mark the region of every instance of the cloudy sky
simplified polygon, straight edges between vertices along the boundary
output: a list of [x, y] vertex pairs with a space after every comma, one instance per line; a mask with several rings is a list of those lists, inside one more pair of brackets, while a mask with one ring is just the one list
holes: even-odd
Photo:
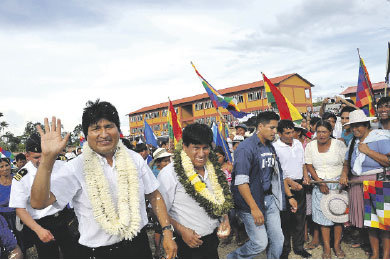
[[356, 85], [358, 76], [358, 58], [356, 48], [359, 47], [373, 82], [384, 81], [386, 65], [387, 43], [390, 39], [390, 0], [292, 0], [288, 1], [232, 0], [127, 0], [66, 0], [41, 0], [37, 1], [2, 0], [0, 4], [0, 81], [1, 95], [0, 109], [5, 115], [1, 120], [6, 120], [10, 125], [8, 129], [17, 135], [22, 134], [27, 121], [42, 122], [44, 117], [59, 116], [63, 121], [65, 130], [70, 131], [81, 121], [82, 110], [88, 100], [108, 100], [116, 106], [121, 116], [121, 125], [124, 134], [128, 134], [128, 119], [125, 115], [144, 106], [167, 101], [168, 96], [173, 99], [199, 94], [204, 91], [190, 64], [192, 60], [202, 75], [217, 89], [224, 88], [260, 80], [261, 70], [270, 78], [296, 72], [315, 85], [313, 92], [314, 97], [330, 96], [341, 92], [343, 87]]

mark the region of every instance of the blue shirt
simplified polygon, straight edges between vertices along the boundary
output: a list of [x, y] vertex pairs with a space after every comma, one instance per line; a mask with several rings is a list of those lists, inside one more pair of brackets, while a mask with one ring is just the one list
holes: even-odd
[[[8, 226], [7, 222], [4, 218], [4, 217], [0, 215], [0, 248], [4, 248], [7, 253], [8, 253], [16, 248], [17, 244], [17, 243], [16, 239], [11, 231]], [[0, 250], [0, 258], [4, 258], [1, 255], [1, 251], [3, 250]]]
[[344, 128], [341, 135], [341, 138], [343, 138], [347, 146], [348, 146], [353, 137], [353, 134], [351, 130], [350, 134], [346, 135], [345, 136], [346, 131]]
[[0, 184], [0, 212], [14, 212], [15, 210], [14, 208], [10, 208], [9, 206], [9, 202], [11, 189], [11, 185], [5, 186], [4, 186]]
[[[238, 190], [238, 185], [245, 183], [249, 184], [250, 189], [252, 196], [260, 210], [264, 211], [264, 191], [265, 191], [271, 188], [271, 178], [274, 173], [275, 160], [279, 161], [273, 146], [269, 143], [263, 145], [256, 134], [251, 137], [241, 142], [234, 153], [234, 164], [232, 174], [232, 185], [231, 187], [237, 210], [238, 209], [246, 211], [250, 211], [250, 208], [242, 197]], [[281, 189], [284, 199], [284, 192], [283, 175], [280, 174]], [[282, 173], [282, 170], [278, 162], [279, 172]]]
[[[382, 154], [386, 154], [390, 153], [390, 140], [383, 140], [379, 141], [371, 142], [367, 143], [368, 147], [372, 150]], [[379, 163], [370, 157], [366, 155], [364, 162], [363, 160], [362, 168], [362, 172], [364, 172], [372, 170], [384, 168]], [[356, 149], [358, 148], [355, 148], [352, 154], [351, 159], [351, 166], [353, 167], [354, 164], [357, 156], [356, 153]], [[348, 160], [349, 148], [346, 153], [346, 160]]]

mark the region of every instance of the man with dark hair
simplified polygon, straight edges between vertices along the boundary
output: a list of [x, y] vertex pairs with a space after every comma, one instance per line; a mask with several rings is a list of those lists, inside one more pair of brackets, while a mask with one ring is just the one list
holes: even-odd
[[390, 97], [381, 97], [377, 103], [377, 114], [383, 129], [390, 130]]
[[71, 200], [78, 218], [80, 237], [79, 241], [80, 247], [78, 258], [152, 258], [145, 227], [148, 222], [145, 203], [145, 195], [151, 203], [154, 211], [163, 229], [164, 240], [163, 245], [169, 259], [175, 257], [177, 249], [163, 199], [157, 189], [159, 185], [150, 169], [140, 155], [126, 148], [120, 140], [119, 124], [119, 117], [116, 108], [109, 103], [98, 100], [94, 103], [88, 102], [82, 117], [82, 124], [86, 142], [83, 147], [83, 153], [65, 165], [55, 175], [51, 175], [53, 163], [58, 154], [63, 150], [69, 138], [69, 133], [64, 139], [61, 135], [61, 121], [53, 117], [50, 127], [47, 117], [44, 121], [45, 132], [38, 126], [38, 130], [42, 138], [42, 159], [37, 172], [31, 193], [31, 205], [36, 208], [44, 208], [48, 206], [61, 207]]
[[343, 127], [343, 130], [340, 138], [338, 139], [342, 141], [348, 146], [353, 137], [353, 134], [351, 130], [350, 124], [346, 124], [349, 123], [349, 115], [351, 111], [357, 110], [353, 107], [349, 107], [347, 106], [343, 108], [340, 113], [341, 123]]
[[291, 237], [293, 241], [293, 247], [294, 253], [308, 259], [311, 255], [304, 248], [304, 234], [306, 215], [306, 196], [302, 185], [304, 176], [307, 180], [308, 177], [304, 162], [304, 150], [300, 141], [294, 138], [294, 123], [290, 120], [280, 120], [278, 126], [278, 133], [280, 138], [275, 142], [273, 144], [283, 170], [283, 174], [285, 189], [287, 205], [287, 209], [281, 212], [281, 221], [284, 237], [283, 252], [280, 258], [287, 259], [291, 249]]
[[279, 117], [275, 112], [267, 111], [258, 114], [257, 119], [258, 124], [256, 134], [242, 142], [238, 147], [234, 154], [234, 166], [232, 176], [232, 190], [236, 207], [238, 214], [244, 223], [248, 235], [250, 240], [241, 247], [230, 253], [226, 258], [252, 258], [260, 253], [267, 248], [268, 242], [267, 258], [279, 258], [282, 252], [284, 239], [281, 227], [280, 212], [284, 207], [285, 203], [284, 192], [284, 186], [282, 172], [274, 149], [271, 143], [275, 138]]
[[150, 153], [148, 148], [146, 144], [144, 143], [138, 143], [135, 148], [135, 151], [141, 155], [144, 160], [146, 160], [149, 155], [149, 153]]
[[341, 137], [342, 129], [337, 128], [337, 129], [335, 128], [337, 120], [337, 116], [331, 112], [325, 112], [322, 117], [322, 120], [328, 121], [331, 124], [332, 128], [332, 136], [335, 138], [339, 138]]
[[[77, 241], [73, 239], [68, 227], [68, 220], [75, 214], [63, 205], [62, 207], [50, 206], [42, 210], [38, 210], [31, 207], [30, 202], [30, 192], [36, 173], [41, 161], [41, 140], [38, 134], [34, 133], [26, 140], [26, 148], [28, 163], [17, 172], [12, 182], [9, 206], [16, 209], [16, 214], [24, 224], [23, 231], [24, 237], [26, 241], [31, 241], [36, 247], [39, 258], [60, 258], [59, 247], [65, 258], [76, 258], [75, 251], [77, 249]], [[52, 168], [55, 174], [65, 163], [57, 161]]]
[[185, 127], [182, 136], [182, 145], [179, 143], [174, 153], [173, 163], [171, 163], [161, 170], [158, 176], [161, 185], [159, 189], [164, 198], [173, 225], [177, 233], [178, 255], [179, 258], [202, 258], [215, 259], [219, 258], [218, 253], [219, 238], [226, 238], [230, 233], [230, 227], [227, 214], [233, 205], [232, 198], [226, 178], [217, 161], [217, 157], [211, 150], [211, 145], [213, 138], [212, 130], [205, 124], [194, 123]]
[[22, 153], [18, 153], [20, 154], [17, 154], [15, 158], [16, 162], [17, 170], [20, 170], [27, 162], [26, 156]]

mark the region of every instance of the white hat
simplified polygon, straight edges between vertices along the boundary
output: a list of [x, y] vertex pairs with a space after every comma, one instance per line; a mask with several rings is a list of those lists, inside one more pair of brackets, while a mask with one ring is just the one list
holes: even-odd
[[338, 223], [344, 223], [348, 221], [348, 210], [349, 212], [348, 203], [349, 205], [348, 193], [345, 191], [339, 192], [339, 190], [330, 190], [328, 194], [322, 196], [322, 198], [320, 202], [321, 206], [322, 214], [323, 212], [324, 216], [333, 222]]
[[167, 152], [165, 148], [158, 148], [158, 150], [157, 148], [153, 154], [153, 159], [149, 164], [150, 166], [154, 165], [155, 161], [160, 158], [169, 157], [172, 155], [171, 153]]
[[155, 159], [167, 157], [171, 156], [172, 154], [167, 152], [165, 148], [158, 148], [158, 150], [157, 148], [153, 154], [153, 158]]
[[367, 117], [364, 112], [363, 110], [355, 110], [351, 112], [350, 111], [349, 118], [349, 122], [344, 124], [346, 125], [353, 124], [353, 123], [368, 122], [372, 120], [376, 119], [376, 117]]

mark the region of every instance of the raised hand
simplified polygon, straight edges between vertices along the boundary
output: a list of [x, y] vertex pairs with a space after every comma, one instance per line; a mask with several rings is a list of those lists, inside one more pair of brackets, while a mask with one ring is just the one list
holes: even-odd
[[45, 131], [44, 132], [39, 124], [37, 127], [37, 129], [41, 137], [41, 143], [42, 155], [54, 158], [57, 157], [60, 152], [65, 148], [68, 141], [70, 135], [69, 133], [62, 139], [61, 132], [61, 120], [53, 116], [50, 126], [49, 125], [48, 117], [44, 119], [44, 127]]

